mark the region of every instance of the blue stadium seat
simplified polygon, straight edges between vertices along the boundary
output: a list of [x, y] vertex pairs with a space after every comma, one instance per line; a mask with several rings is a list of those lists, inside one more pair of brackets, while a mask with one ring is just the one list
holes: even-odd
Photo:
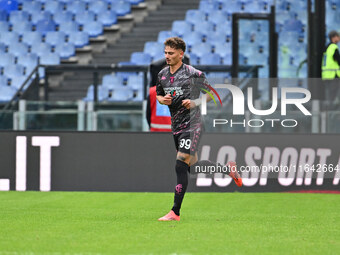
[[12, 11], [18, 10], [18, 2], [15, 0], [1, 0], [0, 3], [0, 9], [7, 11], [9, 14]]
[[[44, 65], [59, 65], [60, 63], [60, 56], [56, 53], [48, 52], [39, 56], [39, 64]], [[43, 67], [39, 68], [39, 74], [40, 78], [44, 78], [45, 76], [45, 72]]]
[[100, 13], [104, 12], [108, 10], [108, 3], [105, 1], [98, 0], [96, 1], [92, 1], [89, 3], [88, 10], [93, 12], [97, 14], [102, 14]]
[[37, 55], [33, 53], [28, 53], [26, 54], [25, 54], [18, 56], [18, 64], [19, 64], [23, 65], [26, 69], [26, 75], [29, 75], [38, 64], [39, 60]]
[[301, 21], [300, 21], [292, 18], [290, 19], [285, 21], [285, 22], [282, 27], [283, 31], [292, 31], [303, 32], [303, 25]]
[[210, 33], [214, 32], [214, 28], [215, 26], [212, 22], [208, 21], [204, 21], [206, 22], [202, 22], [194, 25], [194, 29], [192, 30], [197, 31], [201, 31], [201, 33], [205, 36], [206, 36]]
[[70, 11], [60, 11], [62, 12], [58, 12], [53, 15], [54, 21], [59, 24], [63, 22], [69, 22], [73, 21], [74, 17], [74, 14]]
[[124, 0], [126, 1], [133, 5], [137, 5], [142, 2], [144, 2], [144, 0]]
[[183, 36], [184, 34], [189, 33], [192, 31], [192, 24], [188, 23], [190, 22], [182, 21], [174, 21], [172, 25], [172, 31], [176, 33], [175, 34], [179, 36]]
[[226, 56], [231, 54], [232, 52], [232, 45], [231, 43], [227, 43], [226, 42], [219, 44], [215, 44], [214, 51], [215, 53], [219, 54], [222, 58]]
[[212, 22], [216, 25], [227, 22], [228, 21], [227, 14], [225, 11], [217, 11], [213, 13], [210, 14], [212, 15], [208, 15], [208, 21]]
[[199, 57], [196, 55], [192, 53], [190, 53], [190, 64], [193, 65], [199, 65]]
[[28, 22], [30, 18], [30, 14], [28, 12], [24, 11], [12, 11], [9, 16], [9, 20], [11, 24], [13, 24], [19, 22]]
[[226, 65], [232, 65], [232, 54], [230, 53], [231, 54], [226, 54], [222, 59], [223, 64]]
[[36, 44], [42, 42], [42, 34], [40, 32], [34, 31], [26, 31], [28, 32], [24, 32], [22, 36], [22, 42], [23, 42], [31, 46], [34, 44]]
[[[97, 93], [98, 91], [97, 97], [98, 95], [98, 101], [103, 101], [107, 100], [109, 95], [109, 91], [107, 87], [102, 87], [104, 86], [100, 85], [97, 88]], [[88, 89], [86, 97], [82, 100], [87, 101], [93, 101], [94, 99], [94, 86], [92, 85], [90, 85]]]
[[75, 22], [63, 22], [59, 24], [59, 31], [62, 31], [66, 33], [67, 34], [71, 34], [79, 31], [79, 24]]
[[0, 24], [0, 30], [1, 34], [3, 32], [8, 32], [9, 30], [10, 24], [9, 23], [5, 21], [1, 21]]
[[[11, 87], [17, 89], [15, 90], [21, 89], [19, 88], [23, 85], [24, 81], [28, 78], [24, 76], [19, 76], [17, 77], [12, 77], [10, 80]], [[24, 90], [29, 86], [29, 82], [25, 85]]]
[[221, 9], [225, 11], [232, 12], [230, 13], [235, 13], [244, 12], [242, 8], [243, 6], [242, 7], [242, 2], [240, 1], [226, 1], [228, 2], [223, 2], [221, 5]]
[[214, 12], [218, 10], [219, 10], [219, 3], [216, 1], [201, 0], [199, 6], [199, 10], [200, 10], [208, 14], [209, 13]]
[[128, 87], [118, 87], [120, 88], [115, 88], [113, 91], [111, 98], [109, 98], [109, 101], [125, 101], [132, 100], [133, 96], [133, 90]]
[[86, 98], [85, 96], [83, 99], [83, 101], [94, 101], [94, 86], [92, 85], [90, 85], [87, 90]]
[[157, 41], [161, 43], [164, 43], [167, 38], [171, 37], [176, 36], [176, 35], [177, 34], [172, 31], [162, 31], [160, 32], [159, 32]]
[[209, 53], [207, 54], [206, 54], [201, 57], [200, 58], [200, 64], [203, 65], [220, 65], [221, 63], [221, 56], [219, 54], [213, 53]]
[[194, 31], [183, 35], [183, 40], [185, 41], [188, 48], [190, 50], [193, 45], [197, 44], [202, 43], [203, 39], [203, 35], [202, 33], [197, 31]]
[[115, 11], [110, 10], [103, 12], [97, 16], [97, 20], [105, 26], [110, 26], [114, 24], [117, 24], [117, 15]]
[[13, 32], [17, 32], [21, 35], [26, 31], [32, 31], [32, 24], [29, 22], [24, 21], [22, 22], [17, 22], [13, 24], [12, 25], [12, 30]]
[[119, 16], [124, 16], [130, 13], [131, 13], [131, 7], [130, 3], [126, 2], [122, 0], [120, 1], [115, 1], [111, 3], [111, 10], [114, 10], [117, 14]]
[[57, 52], [61, 58], [62, 59], [66, 59], [71, 57], [75, 55], [75, 46], [71, 43], [62, 43], [64, 44], [60, 44], [56, 45], [55, 50], [56, 54]]
[[158, 42], [148, 41], [150, 42], [146, 42], [144, 46], [144, 53], [146, 53], [150, 55], [153, 58], [157, 56], [157, 57], [161, 55], [164, 57], [164, 44]]
[[83, 31], [88, 33], [90, 37], [96, 37], [102, 34], [103, 34], [103, 26], [100, 22], [96, 21], [90, 21], [92, 22], [87, 22], [83, 27]]
[[83, 1], [75, 0], [77, 1], [72, 1], [66, 4], [67, 7], [66, 7], [68, 11], [70, 11], [75, 14], [77, 13], [81, 13], [85, 12], [87, 7], [86, 8], [86, 3]]
[[4, 54], [7, 50], [7, 48], [6, 44], [5, 44], [1, 42], [0, 43], [0, 56], [3, 52]]
[[0, 21], [7, 21], [8, 19], [8, 15], [6, 11], [4, 10], [0, 10]]
[[15, 56], [9, 53], [0, 53], [0, 66], [3, 67], [10, 65], [14, 65], [15, 63]]
[[226, 42], [227, 40], [227, 36], [225, 31], [214, 31], [216, 32], [209, 33], [206, 38], [206, 42], [210, 43], [214, 45], [217, 44], [221, 44]]
[[202, 44], [193, 45], [191, 50], [191, 54], [192, 53], [196, 55], [201, 59], [205, 55], [212, 52], [212, 45], [209, 43], [200, 43]]
[[8, 78], [6, 76], [0, 75], [0, 87], [3, 86], [8, 86]]
[[22, 10], [25, 11], [30, 12], [28, 13], [33, 13], [40, 12], [42, 9], [42, 3], [38, 1], [24, 1], [22, 4]]
[[10, 86], [0, 86], [0, 102], [7, 102], [11, 100], [16, 93], [17, 91], [18, 90]]
[[41, 20], [37, 22], [36, 27], [36, 31], [38, 31], [42, 33], [44, 36], [47, 32], [51, 31], [55, 31], [56, 29], [56, 24], [53, 20], [45, 19], [46, 20]]
[[102, 81], [102, 85], [110, 88], [114, 88], [116, 87], [123, 86], [123, 81], [122, 77], [109, 74], [105, 75], [104, 74]]
[[40, 57], [43, 55], [47, 54], [52, 52], [52, 46], [50, 44], [46, 43], [43, 43], [43, 42], [39, 44], [35, 44], [31, 46], [31, 53], [35, 53], [36, 54]]
[[0, 33], [0, 42], [4, 43], [8, 45], [12, 43], [16, 43], [19, 42], [19, 34], [16, 32], [7, 32], [9, 31]]
[[17, 64], [13, 64], [15, 65], [9, 65], [5, 66], [3, 70], [4, 70], [4, 74], [9, 78], [24, 76], [25, 69], [24, 66]]
[[82, 13], [77, 13], [75, 16], [75, 21], [80, 24], [83, 25], [87, 23], [87, 22], [91, 22], [95, 21], [96, 17], [95, 13], [92, 11], [86, 11]]
[[134, 90], [135, 95], [132, 99], [132, 101], [136, 101], [139, 102], [144, 100], [143, 91], [143, 89], [141, 88], [137, 90]]
[[47, 11], [48, 11], [54, 14], [58, 12], [62, 12], [64, 8], [64, 3], [60, 1], [56, 1], [50, 0], [48, 1], [46, 1], [44, 5], [44, 10]]
[[84, 32], [74, 32], [69, 35], [68, 42], [69, 42], [75, 45], [76, 48], [79, 48], [84, 47], [84, 46], [89, 44], [89, 37], [88, 33]]
[[40, 12], [36, 12], [32, 13], [31, 18], [31, 22], [35, 25], [37, 25], [38, 22], [42, 20], [52, 20], [53, 18], [51, 13], [50, 12], [42, 11], [38, 11]]
[[150, 64], [152, 59], [150, 55], [146, 53], [142, 52], [135, 52], [131, 54], [130, 62], [131, 62], [137, 65], [148, 65]]
[[135, 90], [135, 91], [140, 89], [143, 88], [144, 78], [143, 76], [139, 75], [130, 75], [128, 78], [127, 82], [127, 86], [132, 89]]
[[8, 52], [12, 54], [17, 57], [24, 54], [28, 53], [29, 50], [29, 46], [27, 44], [23, 43], [10, 43], [8, 47]]
[[[232, 28], [231, 23], [227, 22], [224, 23], [219, 25], [215, 28], [216, 33], [220, 33], [226, 35], [231, 35], [232, 33]], [[208, 35], [209, 37], [209, 34]]]
[[45, 38], [45, 42], [50, 44], [50, 45], [54, 46], [65, 43], [66, 39], [66, 34], [64, 32], [60, 31], [49, 31], [51, 32], [47, 32]]
[[185, 20], [194, 25], [195, 24], [200, 23], [206, 20], [206, 15], [203, 11], [199, 10], [188, 10], [186, 13], [186, 15]]

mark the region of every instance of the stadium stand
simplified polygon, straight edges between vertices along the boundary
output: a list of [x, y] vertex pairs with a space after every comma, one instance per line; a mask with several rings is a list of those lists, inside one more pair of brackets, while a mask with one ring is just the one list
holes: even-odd
[[[157, 10], [147, 7], [142, 19], [138, 19], [138, 7], [144, 0], [122, 0], [117, 1], [95, 0], [91, 1], [79, 0], [74, 1], [56, 0], [14, 0], [10, 1], [0, 0], [0, 31], [1, 77], [13, 77], [13, 72], [19, 76], [17, 80], [25, 78], [30, 72], [33, 63], [48, 64], [55, 64], [80, 58], [82, 51], [91, 45], [93, 51], [85, 54], [93, 64], [110, 64], [114, 63], [147, 65], [152, 61], [162, 58], [162, 44], [166, 38], [177, 35], [183, 37], [187, 44], [192, 64], [231, 64], [231, 17], [233, 12], [268, 13], [274, 1], [270, 0], [243, 1], [239, 0], [190, 0], [185, 2], [178, 0], [164, 0]], [[307, 69], [305, 65], [297, 72], [299, 67], [307, 57], [307, 27], [306, 0], [276, 0], [276, 28], [279, 35], [279, 77], [307, 77]], [[240, 21], [240, 63], [265, 66], [260, 70], [260, 77], [268, 77], [268, 41], [263, 38], [268, 38], [268, 23], [264, 21]], [[88, 76], [77, 73], [78, 81], [66, 76], [55, 89], [58, 93], [51, 92], [51, 100], [79, 99], [84, 97], [90, 82]], [[326, 17], [327, 31], [338, 29], [340, 4], [340, 0], [326, 0], [327, 13]], [[122, 28], [114, 40], [109, 39], [113, 34], [111, 28], [118, 24]], [[103, 37], [105, 42], [97, 49], [98, 41]], [[129, 79], [126, 73], [124, 81], [121, 85], [126, 86]], [[63, 87], [74, 88], [75, 93], [70, 93], [70, 88], [62, 92]], [[138, 95], [139, 88], [134, 87], [134, 96]], [[130, 14], [134, 19], [126, 26]], [[145, 0], [147, 6], [152, 2], [157, 0]], [[12, 84], [12, 79], [8, 79], [4, 84]], [[40, 75], [44, 78], [44, 72], [41, 68]]]

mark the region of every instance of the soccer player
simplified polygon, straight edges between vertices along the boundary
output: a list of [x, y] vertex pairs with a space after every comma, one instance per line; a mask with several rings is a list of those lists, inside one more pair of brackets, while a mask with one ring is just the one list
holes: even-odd
[[[200, 109], [198, 107], [201, 103], [200, 93], [202, 89], [210, 91], [209, 85], [203, 73], [189, 65], [184, 64], [182, 60], [186, 47], [185, 43], [181, 38], [175, 37], [167, 39], [164, 44], [166, 61], [168, 66], [161, 70], [158, 75], [158, 79], [156, 87], [157, 95], [157, 99], [161, 104], [168, 105], [171, 115], [171, 127], [177, 152], [176, 165], [177, 184], [175, 188], [174, 204], [169, 213], [157, 220], [162, 221], [180, 221], [180, 209], [188, 184], [188, 173], [190, 170], [190, 166], [194, 167], [199, 166], [216, 166], [217, 164], [207, 160], [198, 161], [197, 152], [203, 126], [202, 125]], [[242, 180], [236, 169], [234, 161], [229, 163], [229, 176], [233, 178], [235, 182], [238, 186], [242, 186]], [[208, 96], [207, 101], [213, 99]]]

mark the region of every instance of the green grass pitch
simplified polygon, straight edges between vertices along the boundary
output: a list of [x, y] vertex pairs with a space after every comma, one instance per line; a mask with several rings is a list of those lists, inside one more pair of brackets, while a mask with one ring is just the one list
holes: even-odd
[[111, 193], [89, 192], [0, 192], [0, 255], [13, 255], [22, 254], [29, 255], [42, 254], [55, 255], [134, 254], [280, 254], [340, 254], [340, 195], [328, 194], [255, 193], [187, 193], [182, 208], [180, 222], [158, 222], [157, 218], [162, 216], [170, 210], [173, 198], [173, 193]]

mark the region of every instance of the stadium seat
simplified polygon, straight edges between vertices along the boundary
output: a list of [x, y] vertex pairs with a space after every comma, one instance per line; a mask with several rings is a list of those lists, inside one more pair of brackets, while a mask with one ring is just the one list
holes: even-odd
[[59, 31], [62, 31], [66, 33], [67, 34], [71, 34], [79, 31], [79, 24], [75, 22], [70, 21], [68, 22], [63, 22], [59, 24]]
[[232, 44], [230, 43], [223, 42], [225, 43], [219, 43], [215, 44], [214, 48], [214, 52], [220, 55], [222, 58], [226, 56], [231, 54], [232, 52]]
[[220, 65], [221, 63], [221, 56], [219, 54], [213, 53], [209, 53], [207, 54], [206, 54], [201, 57], [200, 58], [200, 64], [203, 65]]
[[53, 18], [51, 13], [50, 12], [42, 11], [38, 11], [40, 12], [36, 12], [32, 13], [31, 18], [31, 22], [35, 25], [37, 25], [38, 22], [42, 20], [52, 20]]
[[199, 10], [188, 10], [186, 13], [185, 20], [193, 25], [196, 24], [198, 24], [206, 20], [206, 15], [203, 11]]
[[[107, 87], [102, 87], [104, 86], [100, 85], [97, 87], [97, 91], [98, 101], [103, 101], [107, 100], [109, 95], [109, 91]], [[94, 86], [92, 85], [90, 85], [88, 89], [86, 97], [82, 100], [87, 101], [93, 101], [94, 99]]]
[[72, 22], [74, 18], [74, 14], [70, 11], [61, 11], [59, 12], [58, 12], [53, 15], [54, 21], [58, 24], [62, 23], [63, 22]]
[[21, 35], [26, 31], [32, 31], [32, 24], [29, 22], [24, 21], [22, 22], [17, 22], [13, 24], [12, 25], [12, 30], [13, 32], [17, 32]]
[[50, 44], [50, 45], [54, 46], [65, 43], [66, 39], [66, 34], [64, 32], [60, 31], [49, 31], [51, 32], [47, 32], [45, 38], [45, 42]]
[[91, 22], [95, 21], [96, 17], [95, 13], [92, 11], [86, 11], [82, 13], [77, 13], [75, 16], [75, 21], [80, 24], [83, 25], [87, 23], [87, 22]]
[[214, 31], [216, 32], [209, 33], [206, 38], [206, 42], [210, 43], [214, 45], [218, 44], [222, 44], [226, 42], [227, 40], [227, 38], [226, 31]]
[[0, 75], [0, 87], [3, 86], [8, 86], [8, 78], [6, 76]]
[[114, 10], [118, 16], [124, 16], [130, 13], [131, 13], [131, 7], [130, 3], [126, 2], [122, 0], [118, 0], [111, 3], [111, 10]]
[[0, 1], [0, 9], [3, 10], [7, 11], [9, 13], [12, 11], [18, 10], [18, 2], [15, 0], [4, 0]]
[[66, 59], [71, 57], [75, 55], [75, 46], [71, 43], [59, 43], [61, 44], [57, 44], [55, 48], [55, 52], [58, 53], [61, 59]]
[[8, 15], [6, 11], [4, 10], [0, 10], [0, 21], [7, 21], [8, 19]]
[[42, 9], [42, 3], [38, 1], [24, 1], [22, 4], [22, 9], [23, 11], [27, 11], [29, 13], [33, 13], [40, 12]]
[[285, 31], [292, 31], [303, 32], [303, 26], [302, 22], [293, 18], [290, 19], [285, 21], [282, 28], [284, 32]]
[[9, 20], [11, 24], [13, 24], [19, 22], [28, 22], [30, 18], [30, 14], [28, 12], [24, 11], [12, 11], [9, 15]]
[[127, 86], [132, 89], [134, 90], [138, 90], [142, 88], [143, 88], [144, 78], [143, 76], [137, 75], [130, 75], [128, 78], [127, 82]]
[[9, 86], [0, 86], [0, 102], [7, 102], [11, 100], [13, 98], [17, 91], [18, 90], [13, 87]]
[[10, 43], [8, 47], [8, 52], [12, 54], [17, 57], [24, 54], [28, 53], [29, 49], [29, 46], [27, 44], [23, 43]]
[[10, 24], [6, 21], [0, 21], [0, 31], [1, 33], [6, 32], [10, 31], [9, 30]]
[[110, 88], [114, 88], [116, 87], [123, 86], [123, 81], [122, 77], [109, 74], [108, 75], [104, 75], [102, 81], [102, 85]]
[[161, 55], [164, 56], [164, 44], [158, 42], [148, 41], [150, 42], [146, 42], [144, 46], [144, 53], [145, 53], [149, 54], [152, 58], [157, 57]]
[[135, 52], [131, 54], [130, 62], [131, 62], [137, 65], [148, 65], [150, 64], [152, 59], [150, 55], [146, 53], [142, 52]]
[[90, 37], [96, 37], [102, 34], [103, 34], [103, 26], [100, 22], [96, 21], [92, 21], [85, 23], [83, 27], [83, 31], [88, 33]]
[[[28, 77], [23, 76], [19, 76], [17, 77], [12, 77], [10, 80], [10, 86], [16, 89], [16, 90], [20, 89], [23, 84], [27, 78]], [[28, 89], [27, 88], [30, 84], [31, 83], [27, 82], [23, 89], [24, 90]]]
[[200, 43], [202, 44], [193, 45], [191, 51], [191, 53], [196, 54], [194, 55], [198, 56], [201, 60], [204, 55], [205, 55], [212, 52], [212, 45], [209, 43]]
[[98, 0], [96, 1], [92, 1], [89, 3], [88, 10], [94, 12], [95, 14], [99, 15], [104, 12], [108, 10], [108, 3], [105, 1]]
[[190, 53], [190, 64], [193, 65], [199, 65], [199, 57], [196, 55], [192, 53]]
[[51, 31], [55, 31], [56, 29], [56, 24], [53, 20], [45, 19], [37, 22], [36, 27], [36, 31], [38, 31], [42, 33], [44, 36], [47, 32]]
[[192, 30], [192, 25], [189, 23], [185, 21], [174, 21], [172, 25], [172, 31], [178, 36], [182, 36], [187, 33], [190, 33]]
[[20, 38], [18, 33], [14, 32], [9, 32], [8, 31], [0, 33], [0, 42], [4, 43], [8, 45], [12, 43], [16, 43], [19, 42], [19, 38]]
[[42, 42], [42, 34], [40, 32], [34, 31], [27, 31], [29, 32], [24, 32], [22, 36], [22, 42], [23, 42], [31, 46], [34, 44], [36, 44]]
[[194, 31], [183, 35], [183, 39], [186, 43], [189, 49], [190, 50], [193, 45], [197, 44], [202, 43], [203, 39], [204, 38], [202, 33], [197, 31]]
[[29, 75], [38, 64], [39, 60], [37, 55], [33, 53], [28, 53], [26, 54], [25, 54], [18, 56], [18, 64], [19, 64], [23, 65], [26, 69], [26, 75]]
[[227, 13], [224, 11], [217, 11], [213, 13], [210, 14], [212, 15], [208, 15], [208, 21], [209, 21], [215, 24], [216, 25], [227, 22], [228, 21], [227, 17]]
[[226, 54], [222, 59], [223, 64], [226, 65], [232, 65], [232, 54], [230, 53], [231, 54]]
[[164, 43], [167, 38], [171, 37], [176, 36], [176, 33], [172, 31], [163, 31], [159, 32], [157, 41], [161, 43]]
[[126, 1], [133, 5], [137, 5], [142, 2], [144, 2], [144, 0], [124, 0]]
[[109, 98], [109, 101], [125, 101], [132, 100], [133, 96], [133, 90], [128, 87], [118, 87], [120, 88], [115, 88], [113, 91], [111, 98]]
[[196, 23], [193, 28], [193, 31], [199, 31], [205, 36], [209, 35], [208, 34], [213, 32], [214, 30], [214, 24], [212, 22], [208, 21], [204, 21], [200, 23]]
[[87, 7], [86, 6], [86, 2], [78, 0], [74, 1], [72, 1], [67, 3], [66, 6], [67, 10], [75, 14], [77, 13], [81, 13], [85, 12]]
[[[39, 64], [44, 65], [59, 65], [60, 63], [60, 57], [57, 53], [47, 52], [45, 54], [41, 54], [39, 60]], [[45, 71], [43, 67], [40, 67], [39, 70], [39, 76], [40, 78], [44, 78], [45, 76]]]
[[60, 1], [56, 1], [51, 0], [44, 2], [44, 10], [47, 11], [52, 12], [50, 13], [54, 14], [58, 12], [62, 12], [64, 8], [64, 3]]
[[10, 65], [4, 66], [4, 71], [3, 71], [6, 76], [11, 79], [11, 78], [16, 77], [24, 76], [25, 72], [25, 67], [19, 64], [13, 64], [15, 65]]
[[103, 12], [99, 15], [97, 16], [97, 20], [105, 26], [110, 26], [114, 24], [117, 24], [117, 16], [116, 12], [111, 10], [106, 10], [108, 11]]
[[76, 48], [84, 47], [84, 46], [89, 44], [89, 37], [88, 33], [84, 32], [73, 32], [75, 33], [71, 33], [68, 38], [68, 42], [69, 42], [75, 45]]
[[202, 0], [201, 0], [199, 4], [199, 10], [200, 10], [208, 14], [212, 12], [214, 12], [218, 10], [219, 10], [219, 3], [214, 1]]
[[6, 44], [5, 44], [1, 42], [0, 43], [0, 56], [3, 52], [4, 54], [7, 50], [7, 48]]
[[14, 65], [15, 63], [15, 56], [9, 53], [0, 53], [0, 66], [3, 67], [10, 65]]
[[52, 52], [52, 46], [50, 44], [42, 42], [42, 43], [32, 45], [31, 48], [31, 53], [35, 53], [36, 54], [40, 57], [43, 55], [48, 54]]

